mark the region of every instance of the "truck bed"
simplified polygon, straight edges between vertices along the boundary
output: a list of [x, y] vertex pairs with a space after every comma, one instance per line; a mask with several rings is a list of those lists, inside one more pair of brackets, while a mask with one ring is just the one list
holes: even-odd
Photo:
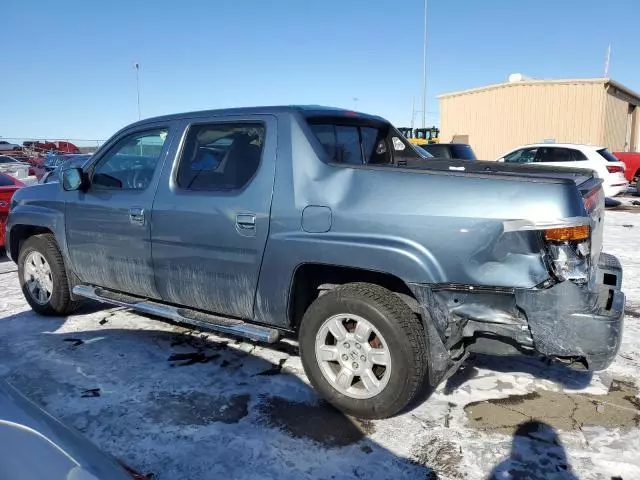
[[579, 186], [595, 177], [595, 173], [591, 170], [560, 167], [529, 165], [521, 165], [490, 161], [474, 161], [443, 159], [428, 159], [409, 163], [401, 168], [433, 171], [438, 172], [450, 172], [454, 174], [475, 174], [486, 175], [494, 178], [498, 176], [510, 179], [531, 180], [545, 182], [561, 182], [569, 179]]

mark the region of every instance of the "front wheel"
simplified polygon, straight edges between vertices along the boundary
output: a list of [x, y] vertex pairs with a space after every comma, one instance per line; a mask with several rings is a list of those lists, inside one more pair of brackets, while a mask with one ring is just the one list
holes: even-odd
[[18, 262], [18, 271], [21, 287], [26, 300], [34, 311], [42, 315], [52, 316], [71, 314], [81, 303], [73, 301], [70, 294], [68, 279], [61, 253], [52, 234], [40, 234], [28, 238], [21, 247]]
[[395, 294], [377, 285], [361, 283], [354, 283], [340, 286], [316, 299], [306, 312], [301, 323], [299, 342], [303, 366], [310, 381], [319, 393], [340, 410], [360, 418], [384, 418], [396, 414], [413, 401], [427, 377], [427, 348], [423, 326], [411, 309]]

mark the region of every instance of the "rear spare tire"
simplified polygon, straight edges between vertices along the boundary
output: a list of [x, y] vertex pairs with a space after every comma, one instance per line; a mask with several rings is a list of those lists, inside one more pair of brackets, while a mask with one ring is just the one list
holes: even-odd
[[413, 401], [427, 377], [427, 345], [422, 324], [406, 303], [390, 291], [377, 285], [362, 283], [353, 283], [340, 286], [318, 297], [307, 310], [301, 322], [299, 340], [302, 363], [310, 382], [322, 396], [339, 409], [356, 417], [372, 419], [389, 417], [399, 412]]
[[52, 316], [69, 314], [78, 308], [81, 302], [76, 302], [71, 299], [68, 278], [61, 253], [52, 234], [40, 234], [28, 238], [21, 247], [18, 262], [18, 271], [20, 283], [25, 298], [33, 310], [42, 315]]

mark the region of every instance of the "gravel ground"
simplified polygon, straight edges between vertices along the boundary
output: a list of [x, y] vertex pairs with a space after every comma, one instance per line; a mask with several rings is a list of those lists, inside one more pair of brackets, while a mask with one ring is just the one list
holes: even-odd
[[589, 374], [533, 358], [476, 356], [415, 410], [391, 419], [369, 422], [348, 418], [324, 404], [311, 389], [302, 370], [295, 343], [287, 341], [268, 347], [220, 336], [196, 332], [123, 310], [90, 305], [69, 318], [49, 319], [32, 314], [21, 294], [14, 263], [0, 261], [0, 375], [62, 420], [81, 431], [102, 448], [156, 479], [277, 478], [353, 478], [484, 479], [493, 471], [499, 478], [640, 479], [640, 401], [638, 397], [640, 353], [640, 261], [636, 256], [640, 219], [630, 207], [606, 213], [605, 250], [618, 256], [626, 269], [623, 286], [628, 298], [624, 340], [617, 359], [607, 371]]

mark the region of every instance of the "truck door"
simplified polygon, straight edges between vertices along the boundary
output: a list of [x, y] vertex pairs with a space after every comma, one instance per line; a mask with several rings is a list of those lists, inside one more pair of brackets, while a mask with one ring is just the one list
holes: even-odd
[[176, 304], [221, 314], [247, 319], [252, 318], [255, 293], [269, 228], [277, 146], [276, 117], [268, 115], [215, 117], [207, 122], [201, 119], [187, 123], [183, 141], [173, 166], [166, 165], [153, 206], [153, 221], [151, 229], [152, 253], [157, 287], [163, 300]]
[[147, 297], [157, 297], [151, 259], [150, 227], [152, 203], [162, 169], [161, 164], [167, 153], [173, 129], [168, 125], [149, 125], [125, 132], [110, 142], [111, 146], [99, 154], [86, 170], [91, 182], [87, 191], [65, 192], [65, 224], [68, 252], [75, 271], [83, 282]]

